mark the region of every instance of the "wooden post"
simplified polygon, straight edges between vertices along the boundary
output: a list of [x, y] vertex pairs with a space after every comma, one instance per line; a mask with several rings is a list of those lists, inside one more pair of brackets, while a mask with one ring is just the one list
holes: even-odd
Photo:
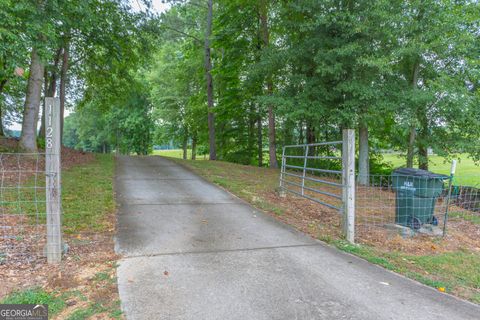
[[47, 222], [47, 242], [46, 253], [48, 263], [57, 263], [61, 261], [62, 249], [61, 214], [61, 176], [60, 163], [61, 148], [60, 115], [60, 102], [59, 98], [45, 98], [46, 112], [45, 123], [45, 127], [46, 177], [46, 200]]
[[354, 243], [355, 237], [355, 131], [351, 129], [343, 129], [342, 171], [343, 198], [343, 227], [344, 235], [349, 243]]

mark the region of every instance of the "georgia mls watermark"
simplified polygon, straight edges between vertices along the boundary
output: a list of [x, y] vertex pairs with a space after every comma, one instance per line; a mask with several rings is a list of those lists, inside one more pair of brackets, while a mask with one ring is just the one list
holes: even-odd
[[0, 304], [0, 320], [48, 320], [48, 305], [22, 304]]

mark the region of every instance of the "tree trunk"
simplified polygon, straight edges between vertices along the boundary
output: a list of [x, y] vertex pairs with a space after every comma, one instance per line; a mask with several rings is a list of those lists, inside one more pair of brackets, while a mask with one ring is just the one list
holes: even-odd
[[211, 73], [212, 66], [211, 63], [211, 57], [210, 38], [212, 31], [213, 7], [213, 0], [208, 0], [208, 6], [207, 21], [205, 37], [205, 68], [207, 87], [208, 116], [209, 142], [209, 146], [210, 160], [216, 160], [217, 156], [216, 153], [215, 130], [214, 98], [213, 95], [213, 79]]
[[[56, 92], [57, 78], [57, 70], [63, 48], [58, 48], [54, 61], [53, 68], [50, 79], [49, 79], [47, 70], [44, 71], [44, 77], [45, 97], [54, 97]], [[45, 138], [45, 100], [42, 105], [42, 116], [40, 129], [39, 134], [40, 137]]]
[[[45, 121], [46, 103], [44, 98], [42, 105], [42, 110], [41, 114], [40, 129], [38, 135], [38, 137], [45, 139]], [[44, 97], [49, 97], [48, 94], [48, 73], [45, 67], [44, 69], [44, 85], [43, 83], [44, 89]]]
[[[275, 114], [274, 115], [273, 105], [269, 104], [268, 107], [268, 126], [269, 148], [269, 164], [271, 168], [278, 168], [278, 165], [276, 151]], [[268, 48], [269, 44], [268, 12], [268, 0], [260, 0], [260, 23], [263, 46], [263, 48]], [[272, 75], [268, 75], [266, 80], [267, 86], [267, 95], [273, 95], [273, 82], [271, 76]]]
[[303, 121], [300, 121], [299, 124], [299, 133], [298, 144], [304, 144], [304, 128]]
[[197, 140], [198, 140], [197, 136], [197, 132], [196, 131], [193, 135], [192, 140], [192, 149], [191, 160], [196, 160], [197, 146]]
[[[414, 156], [414, 148], [416, 137], [416, 124], [414, 120], [412, 120], [412, 124], [411, 124], [408, 143], [407, 154], [407, 161], [406, 166], [409, 168], [413, 168]], [[412, 81], [411, 86], [412, 84], [412, 88], [414, 91], [417, 87], [419, 72], [419, 70], [420, 64], [418, 60], [414, 62], [414, 64], [411, 77]]]
[[[4, 136], [3, 118], [3, 107], [1, 99], [0, 101], [0, 136]], [[5, 80], [0, 81], [0, 94], [2, 93], [5, 87], [8, 80], [7, 79], [3, 79]]]
[[429, 125], [427, 116], [425, 108], [424, 108], [419, 111], [418, 116], [421, 128], [419, 133], [419, 137], [417, 142], [418, 146], [418, 156], [419, 168], [424, 170], [428, 170], [429, 165], [428, 160], [428, 151]]
[[66, 91], [66, 86], [68, 79], [69, 57], [69, 43], [67, 42], [64, 47], [63, 51], [60, 83], [60, 124], [61, 142], [63, 139], [64, 115], [65, 111]]
[[183, 139], [182, 147], [183, 153], [183, 160], [187, 160], [187, 155], [188, 141], [188, 137], [187, 133], [185, 133]]
[[419, 155], [419, 169], [427, 170], [429, 169], [428, 158], [428, 148], [422, 144], [420, 144], [418, 149]]
[[258, 117], [257, 120], [257, 138], [258, 158], [258, 166], [261, 167], [263, 166], [263, 136], [262, 119], [259, 111]]
[[256, 116], [254, 110], [253, 104], [252, 104], [249, 109], [248, 122], [248, 151], [250, 159], [250, 162], [253, 158], [254, 160], [255, 146], [255, 126]]
[[369, 173], [370, 175], [369, 168], [369, 134], [368, 127], [365, 123], [361, 123], [359, 127], [359, 168], [358, 181], [360, 185], [368, 186], [369, 182]]
[[316, 142], [315, 135], [315, 129], [313, 125], [310, 124], [312, 123], [307, 123], [306, 134], [307, 144], [312, 144]]
[[[306, 135], [307, 143], [308, 144], [312, 144], [316, 143], [315, 134], [315, 128], [311, 123], [307, 121]], [[310, 147], [312, 148], [309, 148], [308, 156], [314, 156], [317, 148], [316, 148]]]
[[416, 127], [415, 125], [411, 125], [409, 135], [408, 147], [407, 152], [407, 158], [406, 167], [409, 168], [413, 168], [414, 158], [414, 148], [416, 137]]
[[21, 136], [19, 144], [19, 148], [23, 151], [30, 152], [37, 152], [37, 145], [36, 140], [37, 132], [37, 123], [39, 111], [43, 79], [44, 71], [44, 67], [37, 53], [35, 48], [32, 49], [30, 71], [27, 87], [26, 97], [23, 115]]
[[275, 127], [275, 116], [273, 110], [273, 106], [269, 105], [268, 109], [269, 121], [269, 164], [271, 168], [278, 168], [278, 165], [276, 151], [276, 145], [275, 138], [276, 140]]

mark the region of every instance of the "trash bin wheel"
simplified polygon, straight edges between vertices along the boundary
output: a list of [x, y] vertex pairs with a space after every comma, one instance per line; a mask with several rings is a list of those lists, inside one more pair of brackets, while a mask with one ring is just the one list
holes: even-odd
[[408, 226], [413, 229], [416, 230], [420, 229], [422, 224], [420, 220], [418, 218], [411, 216], [408, 219]]
[[431, 218], [429, 223], [434, 226], [438, 226], [438, 221], [437, 217], [433, 215]]

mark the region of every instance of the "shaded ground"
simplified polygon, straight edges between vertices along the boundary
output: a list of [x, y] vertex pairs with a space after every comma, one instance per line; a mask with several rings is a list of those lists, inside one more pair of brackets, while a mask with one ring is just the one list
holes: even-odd
[[[461, 214], [449, 222], [447, 236], [443, 238], [420, 235], [413, 238], [402, 238], [398, 233], [387, 230], [378, 224], [358, 228], [357, 239], [363, 246], [352, 246], [342, 241], [339, 214], [314, 202], [289, 195], [283, 198], [278, 195], [278, 187], [279, 171], [266, 168], [260, 168], [223, 162], [193, 161], [185, 161], [177, 159], [170, 159], [193, 170], [207, 179], [225, 188], [276, 218], [294, 226], [298, 229], [324, 241], [334, 244], [341, 249], [353, 253], [393, 271], [400, 273], [443, 291], [480, 303], [480, 232], [480, 225], [464, 219]], [[362, 210], [357, 221], [362, 222], [368, 221], [369, 212], [363, 211], [366, 216], [362, 220]], [[380, 204], [370, 203], [371, 207], [381, 208]], [[389, 193], [382, 198], [392, 199], [393, 195]], [[375, 198], [381, 198], [378, 193]], [[458, 207], [458, 213], [463, 210]], [[384, 217], [389, 215], [383, 212]], [[365, 202], [364, 207], [369, 207]]]

